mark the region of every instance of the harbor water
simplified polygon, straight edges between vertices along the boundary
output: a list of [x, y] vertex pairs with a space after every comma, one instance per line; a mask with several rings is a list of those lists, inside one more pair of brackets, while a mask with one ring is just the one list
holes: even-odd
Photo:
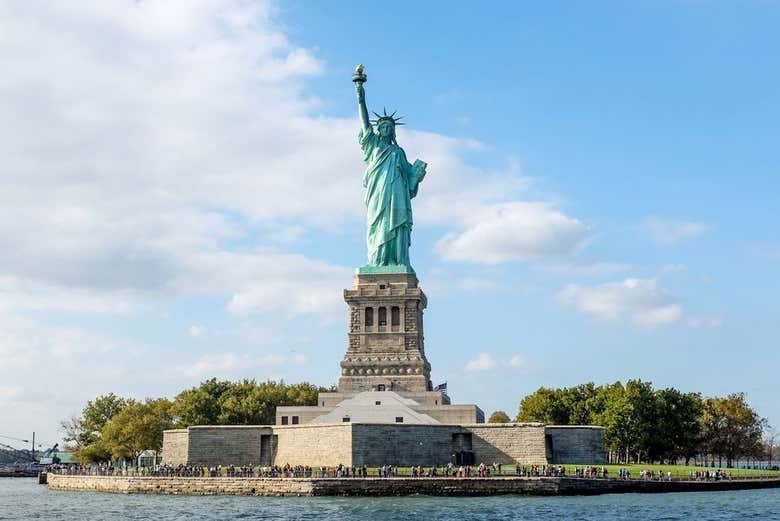
[[666, 494], [625, 494], [584, 497], [535, 497], [513, 496], [449, 498], [445, 497], [341, 498], [286, 498], [264, 497], [131, 495], [51, 491], [29, 478], [0, 478], [0, 520], [92, 521], [143, 520], [297, 520], [364, 519], [370, 521], [421, 519], [427, 521], [518, 519], [528, 520], [575, 519], [582, 521], [673, 520], [780, 520], [780, 489]]

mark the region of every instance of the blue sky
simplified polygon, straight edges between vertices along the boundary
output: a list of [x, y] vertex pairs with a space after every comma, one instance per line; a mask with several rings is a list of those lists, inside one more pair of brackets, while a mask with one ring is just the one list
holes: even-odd
[[194, 2], [104, 2], [46, 6], [33, 2], [9, 2], [0, 7], [0, 54], [9, 72], [0, 84], [3, 130], [0, 209], [0, 374], [0, 434], [25, 437], [34, 429], [45, 443], [59, 439], [58, 421], [79, 411], [86, 400], [110, 391], [134, 397], [169, 396], [210, 376], [335, 383], [346, 344], [346, 310], [340, 294], [365, 256], [355, 96], [350, 78], [356, 63], [366, 64], [368, 108], [398, 110], [408, 123], [398, 140], [410, 156], [430, 163], [415, 204], [412, 260], [428, 298], [426, 348], [436, 383], [447, 380], [452, 400], [515, 414], [521, 397], [539, 387], [639, 378], [711, 396], [744, 390], [753, 406], [775, 426], [780, 420], [777, 374], [779, 236], [780, 64], [780, 4], [769, 1], [548, 2], [532, 4], [294, 2], [276, 3], [205, 0]]

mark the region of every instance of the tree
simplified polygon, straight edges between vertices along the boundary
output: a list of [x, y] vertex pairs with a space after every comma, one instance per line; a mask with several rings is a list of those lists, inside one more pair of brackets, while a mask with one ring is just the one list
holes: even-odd
[[659, 408], [659, 428], [664, 436], [659, 436], [655, 447], [657, 456], [661, 459], [671, 461], [684, 458], [686, 464], [700, 451], [701, 437], [701, 425], [699, 420], [702, 413], [703, 403], [701, 397], [698, 393], [684, 393], [672, 388], [656, 391]]
[[110, 451], [102, 441], [102, 431], [107, 422], [127, 405], [127, 401], [123, 398], [118, 397], [111, 392], [107, 395], [100, 396], [93, 401], [89, 401], [80, 415], [62, 422], [62, 427], [65, 432], [65, 441], [74, 443], [75, 449], [75, 455], [78, 460], [84, 463], [99, 461], [105, 461], [110, 459]]
[[734, 393], [722, 398], [709, 398], [704, 401], [703, 413], [701, 420], [705, 448], [713, 457], [717, 455], [721, 464], [721, 458], [725, 458], [727, 467], [732, 467], [735, 461], [741, 457], [759, 457], [763, 455], [762, 436], [767, 421], [760, 417], [746, 402], [744, 393]]
[[281, 381], [267, 381], [258, 383], [254, 380], [245, 379], [239, 382], [219, 381], [213, 378], [202, 382], [199, 386], [183, 391], [175, 398], [172, 411], [178, 426], [183, 427], [191, 425], [253, 425], [273, 424], [275, 420], [276, 406], [316, 405], [318, 393], [330, 390], [306, 382], [297, 384], [289, 385]]
[[143, 450], [160, 451], [162, 447], [163, 431], [174, 426], [173, 418], [171, 413], [172, 405], [168, 399], [149, 399], [143, 402], [130, 401], [106, 423], [102, 431], [102, 438], [103, 444], [114, 460], [127, 459], [136, 461]]
[[768, 464], [770, 467], [772, 466], [775, 443], [778, 434], [775, 428], [767, 423], [764, 430], [764, 442], [767, 456]]
[[547, 424], [567, 425], [569, 421], [569, 412], [562, 398], [562, 391], [557, 389], [549, 389], [541, 386], [535, 393], [526, 396], [522, 399], [516, 419], [517, 422], [541, 422]]
[[218, 423], [221, 406], [222, 397], [232, 386], [231, 382], [225, 381], [218, 381], [215, 377], [203, 382], [198, 386], [181, 392], [175, 398], [172, 412], [180, 426], [199, 425], [213, 425]]
[[633, 407], [626, 397], [625, 388], [620, 381], [613, 384], [603, 386], [598, 389], [597, 397], [592, 401], [591, 415], [593, 423], [603, 426], [605, 430], [605, 447], [610, 455], [610, 461], [627, 462], [629, 458], [629, 453], [634, 441], [631, 423]]
[[488, 420], [488, 423], [510, 423], [511, 421], [508, 415], [503, 411], [499, 410], [492, 413]]

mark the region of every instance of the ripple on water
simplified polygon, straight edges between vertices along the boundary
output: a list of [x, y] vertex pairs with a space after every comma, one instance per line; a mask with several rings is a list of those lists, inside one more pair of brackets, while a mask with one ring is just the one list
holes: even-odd
[[502, 519], [547, 520], [551, 519], [593, 521], [659, 520], [711, 521], [745, 519], [780, 520], [780, 489], [765, 490], [642, 495], [638, 494], [610, 495], [587, 497], [538, 497], [504, 496], [469, 498], [452, 498], [419, 496], [398, 498], [292, 498], [127, 495], [50, 491], [33, 479], [0, 478], [0, 520], [94, 521], [143, 520], [167, 521], [178, 520], [300, 520], [363, 519], [371, 521], [420, 519], [427, 521], [493, 520]]

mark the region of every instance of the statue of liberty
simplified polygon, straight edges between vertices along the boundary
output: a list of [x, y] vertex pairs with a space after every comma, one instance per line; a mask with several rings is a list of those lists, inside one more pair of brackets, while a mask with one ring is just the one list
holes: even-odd
[[353, 80], [355, 84], [362, 127], [359, 134], [359, 142], [363, 151], [366, 168], [362, 183], [366, 190], [364, 200], [367, 210], [367, 245], [368, 263], [357, 271], [362, 274], [379, 273], [414, 273], [409, 258], [410, 237], [413, 223], [411, 201], [417, 194], [419, 184], [426, 174], [426, 163], [417, 159], [413, 165], [408, 162], [405, 152], [396, 142], [395, 129], [401, 118], [395, 118], [395, 112], [389, 115], [384, 109], [382, 115], [375, 113], [377, 120], [369, 120], [363, 84], [367, 81], [362, 65], [357, 67]]

